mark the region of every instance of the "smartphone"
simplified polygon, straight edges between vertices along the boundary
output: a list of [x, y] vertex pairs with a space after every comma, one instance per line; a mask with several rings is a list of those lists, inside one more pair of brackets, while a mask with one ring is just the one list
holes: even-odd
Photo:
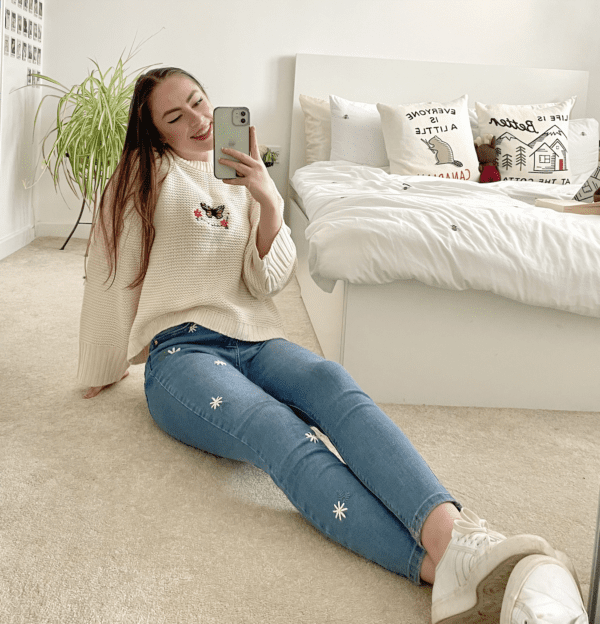
[[234, 168], [218, 163], [219, 158], [225, 157], [231, 160], [237, 160], [231, 156], [223, 154], [222, 147], [231, 148], [246, 154], [250, 155], [250, 139], [249, 135], [250, 123], [250, 113], [247, 107], [216, 107], [213, 112], [214, 159], [214, 176], [219, 179], [228, 179], [235, 178], [237, 174]]

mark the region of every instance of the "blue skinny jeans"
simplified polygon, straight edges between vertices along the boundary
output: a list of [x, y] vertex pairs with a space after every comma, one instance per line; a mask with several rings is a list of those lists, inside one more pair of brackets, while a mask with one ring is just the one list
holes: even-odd
[[[161, 429], [186, 444], [221, 457], [248, 462], [267, 472], [296, 508], [318, 530], [336, 542], [419, 585], [421, 567], [425, 552], [420, 541], [422, 525], [433, 508], [445, 502], [457, 504], [403, 433], [357, 385], [344, 368], [284, 339], [255, 342], [238, 341], [189, 322], [163, 331], [152, 340], [145, 372], [145, 389], [150, 414]], [[313, 426], [327, 435], [345, 462], [341, 462], [314, 434]]]

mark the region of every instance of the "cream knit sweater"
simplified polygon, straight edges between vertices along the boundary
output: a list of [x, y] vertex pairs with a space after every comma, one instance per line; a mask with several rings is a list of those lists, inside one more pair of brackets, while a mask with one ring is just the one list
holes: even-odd
[[271, 297], [290, 281], [296, 266], [296, 251], [287, 226], [283, 224], [268, 253], [261, 260], [256, 247], [256, 235], [260, 214], [260, 206], [243, 186], [229, 186], [214, 177], [212, 162], [187, 161], [173, 154], [162, 165], [168, 172], [160, 192], [154, 219], [156, 233], [144, 282], [135, 289], [126, 288], [135, 278], [139, 269], [141, 238], [139, 217], [132, 211], [126, 218], [120, 242], [116, 278], [104, 283], [108, 275], [108, 264], [100, 235], [94, 238], [90, 247], [81, 317], [78, 380], [86, 386], [99, 386], [118, 381], [130, 365], [144, 363], [147, 358], [149, 341], [159, 332], [185, 322], [192, 322], [231, 337], [248, 341], [261, 341], [285, 336], [281, 319]]

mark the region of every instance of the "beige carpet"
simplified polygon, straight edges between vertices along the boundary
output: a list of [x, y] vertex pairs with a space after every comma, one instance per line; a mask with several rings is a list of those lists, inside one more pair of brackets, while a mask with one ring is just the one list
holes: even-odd
[[[83, 289], [83, 240], [72, 240], [65, 251], [59, 251], [62, 239], [42, 238], [0, 262], [1, 389], [0, 400], [0, 623], [9, 624], [318, 623], [429, 623], [431, 588], [415, 586], [327, 540], [305, 522], [265, 474], [248, 465], [218, 459], [171, 440], [154, 425], [145, 406], [142, 366], [133, 368], [129, 378], [88, 402], [75, 380], [79, 312]], [[589, 583], [600, 478], [600, 414], [539, 411], [385, 405], [381, 406], [406, 433], [452, 493], [503, 533], [536, 532], [572, 556], [587, 595]], [[295, 282], [276, 298], [293, 340], [319, 350]]]

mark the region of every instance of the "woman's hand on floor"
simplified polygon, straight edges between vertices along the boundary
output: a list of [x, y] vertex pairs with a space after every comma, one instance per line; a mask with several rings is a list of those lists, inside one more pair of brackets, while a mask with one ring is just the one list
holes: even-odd
[[[94, 398], [96, 396], [105, 388], [107, 388], [113, 385], [118, 382], [114, 382], [114, 383], [103, 386], [95, 387], [91, 387], [88, 391], [83, 398], [86, 399]], [[121, 379], [122, 380], [130, 374], [127, 370]]]

